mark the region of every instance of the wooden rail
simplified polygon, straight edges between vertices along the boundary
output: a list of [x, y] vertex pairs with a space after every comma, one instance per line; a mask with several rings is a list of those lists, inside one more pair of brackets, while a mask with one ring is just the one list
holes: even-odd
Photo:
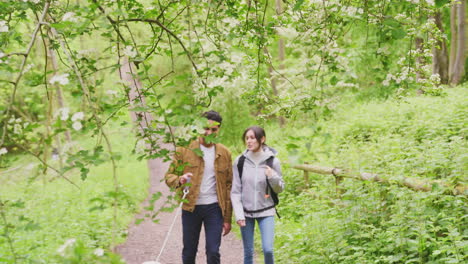
[[370, 181], [388, 184], [396, 184], [407, 187], [413, 190], [427, 192], [432, 191], [435, 185], [441, 186], [447, 189], [452, 195], [468, 195], [468, 186], [459, 184], [456, 187], [441, 180], [428, 180], [415, 178], [403, 177], [394, 178], [390, 179], [381, 177], [377, 174], [367, 173], [358, 173], [347, 170], [336, 168], [324, 167], [307, 164], [297, 164], [289, 166], [292, 168], [304, 171], [304, 178], [306, 185], [309, 185], [308, 171], [309, 172], [326, 175], [335, 175], [337, 187], [337, 192], [341, 192], [339, 185], [344, 178], [358, 179], [359, 180]]

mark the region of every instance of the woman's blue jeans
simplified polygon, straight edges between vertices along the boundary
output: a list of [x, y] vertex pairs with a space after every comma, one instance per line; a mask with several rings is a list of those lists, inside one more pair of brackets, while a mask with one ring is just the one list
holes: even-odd
[[254, 250], [254, 239], [255, 221], [257, 221], [260, 229], [261, 236], [262, 242], [262, 246], [264, 257], [264, 264], [274, 264], [273, 246], [274, 240], [274, 216], [267, 216], [269, 217], [252, 218], [246, 217], [246, 226], [241, 228], [241, 232], [243, 241], [244, 251], [244, 264], [253, 264]]

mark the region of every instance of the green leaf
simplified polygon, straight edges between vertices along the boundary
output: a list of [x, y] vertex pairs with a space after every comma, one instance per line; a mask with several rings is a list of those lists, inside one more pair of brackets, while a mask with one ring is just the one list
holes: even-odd
[[29, 222], [24, 226], [24, 230], [27, 231], [34, 231], [39, 230], [41, 229], [40, 225], [31, 221]]
[[395, 39], [401, 39], [405, 37], [406, 35], [406, 31], [404, 29], [400, 28], [395, 28], [397, 29], [392, 30], [392, 37]]
[[203, 157], [203, 153], [201, 149], [199, 148], [195, 148], [197, 149], [192, 149], [192, 150], [197, 156], [202, 157]]
[[330, 84], [332, 85], [336, 85], [338, 82], [338, 78], [335, 76], [333, 76], [330, 80]]
[[83, 181], [86, 180], [88, 173], [89, 173], [89, 169], [85, 167], [82, 167], [80, 170], [81, 174], [81, 178]]
[[296, 11], [300, 10], [301, 7], [304, 2], [304, 0], [297, 0], [293, 8], [294, 11]]

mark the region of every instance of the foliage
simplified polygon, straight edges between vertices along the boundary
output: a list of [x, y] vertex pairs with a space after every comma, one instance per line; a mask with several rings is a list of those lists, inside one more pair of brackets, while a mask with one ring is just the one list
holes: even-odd
[[[278, 262], [288, 261], [300, 263], [462, 263], [466, 261], [468, 224], [467, 219], [466, 195], [455, 196], [445, 195], [443, 187], [432, 193], [416, 192], [403, 187], [351, 180], [345, 180], [341, 185], [345, 190], [340, 199], [335, 192], [335, 185], [331, 176], [312, 176], [310, 188], [304, 187], [300, 172], [287, 169], [285, 175], [288, 186], [279, 209], [283, 216], [277, 229]], [[467, 96], [466, 87], [447, 91], [447, 96], [435, 98], [417, 97], [351, 106], [354, 102], [344, 103], [338, 108], [333, 118], [302, 129], [284, 131], [278, 134], [288, 135], [288, 142], [281, 152], [292, 161], [334, 166], [365, 172], [377, 173], [389, 179], [401, 176], [440, 179], [453, 184], [467, 184], [467, 151], [466, 136]]]
[[[8, 234], [11, 240], [18, 263], [82, 263], [77, 259], [88, 259], [87, 263], [118, 263], [111, 255], [109, 249], [113, 243], [120, 243], [125, 239], [127, 226], [139, 208], [138, 204], [146, 197], [148, 186], [148, 174], [145, 162], [136, 162], [136, 156], [123, 152], [122, 159], [123, 163], [119, 166], [120, 186], [118, 211], [116, 225], [116, 241], [112, 243], [114, 220], [112, 202], [114, 201], [113, 182], [109, 175], [112, 168], [109, 163], [91, 166], [86, 180], [82, 182], [79, 168], [69, 170], [70, 179], [76, 182], [80, 189], [58, 178], [56, 173], [49, 171], [48, 175], [43, 175], [42, 170], [37, 162], [32, 161], [24, 156], [12, 164], [13, 168], [21, 166], [14, 171], [1, 173], [2, 183], [0, 187], [0, 197], [5, 206], [1, 208], [5, 215], [6, 223], [0, 219], [0, 226], [2, 233], [0, 240], [0, 259], [7, 263], [13, 263], [13, 258], [5, 236], [4, 228], [8, 227]], [[120, 128], [119, 133], [115, 133], [111, 136], [114, 141], [121, 144], [114, 144], [115, 151], [123, 151], [131, 149], [132, 142], [123, 140], [133, 134], [133, 130]], [[66, 241], [70, 239], [76, 241], [76, 248], [71, 247], [63, 257], [57, 252]], [[93, 252], [101, 248], [106, 253], [99, 258]], [[91, 145], [91, 141], [84, 139], [80, 139], [82, 146]]]
[[[171, 153], [159, 143], [185, 145], [198, 136], [206, 124], [199, 114], [213, 107], [225, 117], [219, 140], [233, 147], [233, 153], [240, 152], [238, 137], [247, 126], [257, 123], [268, 126], [275, 117], [288, 117], [290, 133], [280, 138], [269, 138], [293, 161], [315, 161], [395, 176], [407, 174], [431, 178], [442, 178], [452, 183], [463, 183], [466, 160], [466, 105], [453, 96], [446, 97], [438, 76], [431, 73], [431, 52], [439, 40], [448, 39], [447, 18], [444, 25], [447, 33], [442, 32], [431, 17], [437, 12], [445, 14], [455, 1], [429, 1], [402, 0], [397, 3], [378, 0], [282, 1], [282, 9], [272, 5], [274, 1], [108, 0], [69, 1], [59, 0], [2, 0], [0, 8], [0, 167], [21, 166], [26, 153], [35, 159], [34, 171], [22, 170], [20, 179], [4, 186], [16, 186], [11, 192], [1, 185], [4, 235], [0, 241], [0, 247], [9, 245], [9, 254], [0, 258], [48, 261], [52, 248], [63, 242], [68, 234], [76, 236], [76, 248], [63, 261], [78, 261], [83, 254], [89, 257], [89, 246], [108, 247], [117, 243], [109, 235], [120, 237], [124, 219], [118, 219], [117, 212], [130, 215], [143, 192], [139, 189], [126, 189], [127, 173], [121, 173], [125, 164], [152, 158], [169, 159]], [[324, 227], [336, 232], [322, 235], [322, 241], [345, 240], [355, 235], [344, 233], [336, 223], [345, 213], [333, 216], [326, 201], [312, 206], [323, 211], [323, 218], [331, 221]], [[322, 197], [331, 191], [321, 190], [298, 194], [295, 188], [299, 183], [291, 179], [289, 185], [291, 208], [284, 208], [295, 221], [308, 217], [294, 197]], [[344, 245], [336, 244], [324, 251], [320, 247], [318, 261], [368, 261], [369, 255], [358, 256], [351, 250], [342, 258], [334, 251]], [[93, 229], [77, 234], [70, 227], [53, 222], [69, 213], [63, 203], [80, 209], [72, 212], [63, 222], [92, 223]], [[370, 102], [367, 112], [379, 113], [384, 117], [377, 123], [358, 106], [351, 117], [343, 103]], [[406, 103], [403, 99], [414, 91], [441, 98], [423, 98]], [[48, 219], [38, 201], [58, 206]], [[124, 133], [130, 122], [137, 127], [125, 139], [114, 137], [113, 133]], [[380, 261], [399, 262], [399, 257], [391, 260], [388, 252], [376, 251]], [[43, 228], [25, 235], [23, 226], [31, 222]], [[371, 100], [398, 96], [401, 101], [382, 104]], [[46, 232], [51, 225], [44, 219], [59, 226], [62, 233]], [[455, 252], [441, 251], [433, 258], [454, 257]], [[444, 115], [434, 115], [431, 102], [437, 102]], [[421, 253], [425, 247], [419, 246], [417, 255], [420, 261], [431, 258]], [[285, 58], [279, 58], [282, 52], [275, 45], [285, 41]], [[122, 71], [126, 60], [131, 66], [130, 78]], [[351, 228], [360, 228], [360, 216], [351, 220]], [[297, 247], [293, 252], [302, 261], [308, 261]], [[55, 188], [63, 198], [54, 200], [47, 195], [55, 193]], [[16, 207], [18, 193], [26, 208]], [[102, 222], [92, 222], [99, 211]], [[366, 196], [365, 187], [356, 191]], [[132, 114], [132, 122], [122, 117]], [[295, 222], [286, 224], [288, 229], [295, 226]], [[91, 255], [89, 261], [100, 261]], [[423, 44], [416, 48], [416, 39]], [[95, 184], [102, 181], [106, 188]], [[406, 261], [415, 256], [413, 251]], [[395, 104], [402, 106], [397, 112]], [[118, 147], [123, 140], [125, 147]], [[94, 210], [83, 213], [89, 207]]]
[[75, 240], [68, 240], [59, 249], [60, 251], [57, 257], [57, 263], [79, 264], [80, 263], [101, 263], [118, 264], [125, 263], [117, 256], [111, 252], [106, 252], [102, 249], [98, 248], [92, 251], [87, 247], [80, 241], [76, 242]]

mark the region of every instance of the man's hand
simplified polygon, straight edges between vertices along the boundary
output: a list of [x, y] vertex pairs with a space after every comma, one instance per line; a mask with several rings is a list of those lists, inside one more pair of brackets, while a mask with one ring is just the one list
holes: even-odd
[[230, 231], [231, 229], [231, 223], [224, 223], [223, 226], [223, 236], [227, 235]]
[[193, 174], [189, 172], [190, 173], [187, 173], [183, 175], [179, 178], [179, 183], [182, 185], [186, 183], [191, 179], [189, 178], [193, 176]]
[[238, 220], [237, 223], [240, 227], [245, 227], [246, 225], [245, 220]]

